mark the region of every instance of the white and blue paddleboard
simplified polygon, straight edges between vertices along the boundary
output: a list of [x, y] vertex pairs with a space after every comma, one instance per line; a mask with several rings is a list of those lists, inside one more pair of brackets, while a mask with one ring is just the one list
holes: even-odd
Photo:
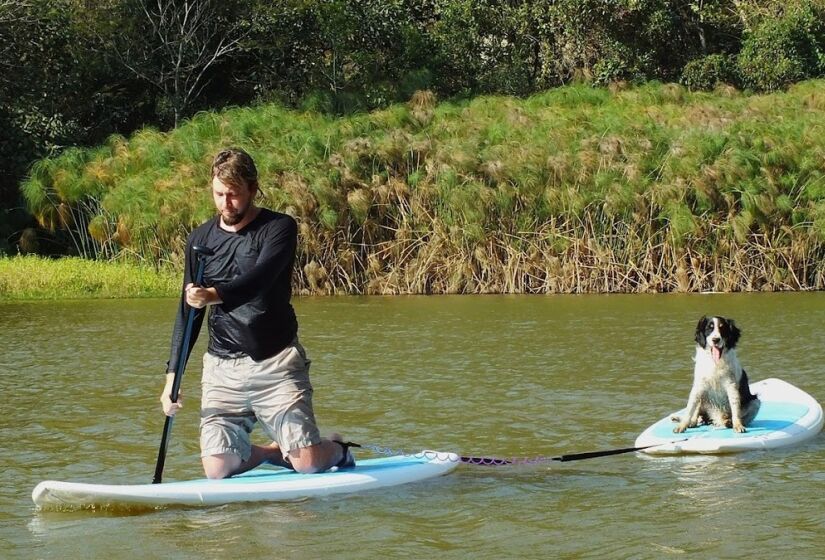
[[203, 479], [155, 484], [118, 485], [52, 481], [40, 482], [33, 491], [32, 497], [35, 504], [43, 508], [82, 508], [126, 506], [215, 505], [237, 502], [290, 500], [351, 492], [356, 492], [419, 481], [448, 473], [457, 467], [461, 458], [453, 453], [424, 451], [419, 454], [360, 460], [354, 468], [315, 474], [301, 474], [285, 469], [258, 468], [228, 479], [216, 480]]
[[685, 409], [669, 414], [645, 430], [636, 440], [635, 447], [655, 446], [644, 450], [645, 453], [658, 455], [735, 453], [750, 450], [778, 448], [796, 444], [814, 437], [820, 432], [823, 426], [823, 408], [813, 397], [800, 389], [780, 379], [772, 378], [750, 384], [751, 392], [759, 397], [761, 405], [757, 415], [743, 433], [736, 433], [730, 428], [717, 428], [706, 425], [690, 428], [681, 434], [672, 432], [675, 424], [670, 417], [674, 415], [680, 416], [686, 413]]

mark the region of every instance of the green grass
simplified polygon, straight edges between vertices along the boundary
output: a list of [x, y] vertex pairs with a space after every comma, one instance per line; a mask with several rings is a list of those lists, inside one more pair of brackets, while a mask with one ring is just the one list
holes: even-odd
[[144, 265], [97, 261], [71, 257], [52, 259], [28, 255], [28, 256], [0, 257], [0, 300], [51, 299], [108, 298], [163, 297], [178, 296], [182, 279], [179, 274], [168, 269], [159, 271]]

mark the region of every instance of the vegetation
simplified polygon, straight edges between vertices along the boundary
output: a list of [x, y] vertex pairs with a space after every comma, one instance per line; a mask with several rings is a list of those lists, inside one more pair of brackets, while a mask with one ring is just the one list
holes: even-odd
[[51, 259], [31, 255], [0, 258], [0, 299], [53, 299], [86, 298], [163, 297], [178, 295], [180, 288], [180, 275], [168, 270], [159, 270], [127, 263], [106, 262], [70, 257]]
[[365, 111], [407, 101], [415, 90], [431, 90], [441, 99], [468, 98], [481, 94], [529, 95], [576, 81], [602, 86], [617, 82], [680, 82], [692, 89], [713, 89], [720, 83], [761, 92], [779, 90], [801, 80], [825, 76], [825, 0], [415, 0], [189, 0], [0, 0], [0, 254], [31, 246], [36, 238], [43, 253], [76, 252], [73, 240], [57, 236], [58, 245], [46, 246], [46, 240], [23, 209], [17, 186], [35, 160], [56, 155], [73, 146], [97, 146], [113, 133], [128, 135], [146, 126], [165, 131], [199, 111], [278, 100], [286, 105], [337, 114]]
[[809, 81], [770, 95], [744, 95], [728, 86], [711, 93], [691, 92], [681, 85], [651, 83], [637, 88], [618, 83], [607, 89], [575, 84], [522, 99], [487, 95], [465, 101], [437, 103], [431, 91], [417, 92], [409, 103], [337, 119], [312, 111], [297, 112], [276, 104], [199, 114], [168, 134], [146, 128], [129, 139], [116, 135], [96, 149], [73, 149], [37, 163], [23, 189], [31, 211], [46, 228], [67, 228], [86, 257], [132, 258], [151, 266], [179, 268], [187, 231], [214, 213], [208, 192], [210, 159], [221, 146], [240, 145], [252, 152], [261, 172], [262, 203], [297, 217], [301, 239], [296, 283], [302, 293], [514, 293], [825, 289], [825, 82]]

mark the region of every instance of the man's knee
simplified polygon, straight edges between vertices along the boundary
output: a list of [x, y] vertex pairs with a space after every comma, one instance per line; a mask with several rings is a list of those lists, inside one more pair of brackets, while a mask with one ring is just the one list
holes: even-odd
[[234, 455], [226, 454], [220, 455], [210, 456], [202, 458], [202, 462], [205, 474], [208, 479], [222, 479], [227, 478], [236, 472], [240, 464], [240, 458]]
[[329, 467], [328, 460], [324, 454], [323, 444], [308, 447], [296, 449], [289, 452], [289, 460], [295, 471], [304, 474], [313, 474], [324, 471]]

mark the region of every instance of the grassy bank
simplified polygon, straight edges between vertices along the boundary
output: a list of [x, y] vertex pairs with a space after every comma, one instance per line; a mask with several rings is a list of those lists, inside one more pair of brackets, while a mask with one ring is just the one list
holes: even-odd
[[181, 278], [178, 274], [167, 269], [158, 271], [151, 267], [124, 263], [106, 262], [77, 258], [50, 259], [33, 256], [0, 257], [0, 300], [94, 298], [151, 297], [178, 296], [180, 288]]
[[148, 262], [179, 267], [187, 231], [214, 213], [208, 191], [210, 157], [221, 147], [238, 144], [252, 153], [260, 167], [263, 205], [293, 214], [301, 225], [296, 285], [301, 293], [510, 293], [784, 290], [825, 289], [825, 82], [813, 80], [772, 95], [745, 95], [729, 87], [710, 93], [692, 93], [673, 83], [596, 89], [586, 86], [563, 87], [527, 98], [481, 97], [463, 102], [437, 103], [431, 94], [419, 91], [410, 102], [373, 113], [337, 118], [270, 105], [201, 114], [168, 134], [146, 129], [130, 138], [114, 137], [98, 149], [70, 151], [37, 164], [23, 189], [31, 210], [45, 226], [68, 228], [81, 254], [108, 259], [135, 253]]

